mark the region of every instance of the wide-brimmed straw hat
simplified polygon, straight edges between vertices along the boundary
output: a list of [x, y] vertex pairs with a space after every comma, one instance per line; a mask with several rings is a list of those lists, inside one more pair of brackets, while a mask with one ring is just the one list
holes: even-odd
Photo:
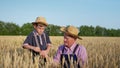
[[69, 27], [61, 27], [60, 30], [68, 35], [72, 37], [77, 38], [81, 40], [83, 39], [81, 38], [80, 38], [78, 34], [79, 34], [79, 31], [76, 27], [72, 26], [67, 26]]
[[37, 17], [34, 23], [33, 21], [32, 24], [41, 24], [47, 26], [48, 26], [48, 24], [45, 18], [43, 17]]

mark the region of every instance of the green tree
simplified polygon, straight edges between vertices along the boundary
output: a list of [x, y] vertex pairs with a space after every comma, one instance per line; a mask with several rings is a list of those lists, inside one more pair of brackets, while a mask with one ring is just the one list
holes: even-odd
[[102, 27], [98, 26], [96, 26], [95, 31], [95, 35], [98, 36], [104, 36], [104, 31]]
[[115, 29], [111, 29], [110, 33], [111, 31], [111, 36], [116, 36], [116, 34], [117, 34]]
[[119, 36], [120, 38], [120, 29], [117, 29], [116, 32], [116, 36]]
[[5, 25], [3, 21], [0, 21], [0, 35], [4, 35], [5, 33], [5, 26], [3, 25]]
[[94, 27], [93, 26], [89, 26], [91, 27], [84, 25], [86, 26], [81, 26], [79, 29], [80, 32], [79, 35], [84, 36], [94, 36], [95, 34]]
[[51, 36], [60, 36], [61, 35], [60, 26], [50, 24], [50, 25], [47, 26], [46, 30], [49, 34]]
[[27, 23], [23, 24], [23, 25], [20, 30], [21, 30], [20, 34], [23, 35], [27, 35], [32, 31], [33, 31], [34, 28], [33, 27], [31, 23]]
[[0, 30], [0, 35], [19, 35], [20, 27], [14, 23], [10, 22], [5, 23], [5, 22], [0, 21], [0, 28], [1, 32]]
[[[18, 27], [20, 26], [15, 24], [16, 23], [10, 22], [6, 22], [0, 21], [0, 35], [27, 35], [34, 29], [31, 23], [27, 23], [22, 25], [22, 27]], [[107, 29], [103, 27], [98, 26], [94, 27], [93, 26], [89, 26], [83, 25], [85, 26], [77, 27], [80, 31], [79, 35], [84, 36], [116, 36], [120, 37], [120, 29]], [[60, 31], [60, 28], [61, 26], [51, 24], [49, 25], [48, 25], [45, 31], [51, 36], [60, 36], [64, 34]]]
[[14, 23], [6, 23], [5, 27], [7, 30], [6, 34], [7, 32], [7, 35], [19, 35], [20, 29], [20, 27]]

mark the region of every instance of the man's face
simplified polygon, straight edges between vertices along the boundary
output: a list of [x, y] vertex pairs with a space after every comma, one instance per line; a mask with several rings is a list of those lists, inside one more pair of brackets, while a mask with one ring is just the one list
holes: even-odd
[[44, 32], [45, 28], [46, 27], [40, 24], [36, 24], [38, 25], [34, 25], [34, 27], [38, 33], [38, 34], [42, 34]]
[[70, 47], [74, 44], [75, 40], [75, 39], [65, 34], [64, 35], [64, 45], [68, 47]]

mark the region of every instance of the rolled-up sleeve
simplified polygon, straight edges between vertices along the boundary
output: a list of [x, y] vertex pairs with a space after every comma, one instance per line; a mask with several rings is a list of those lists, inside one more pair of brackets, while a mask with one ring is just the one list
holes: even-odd
[[30, 33], [26, 38], [24, 42], [23, 41], [23, 46], [28, 45], [32, 45], [32, 35]]
[[60, 62], [60, 58], [62, 51], [62, 47], [60, 46], [57, 51], [57, 52], [54, 57], [54, 59], [53, 57], [54, 62], [59, 63]]

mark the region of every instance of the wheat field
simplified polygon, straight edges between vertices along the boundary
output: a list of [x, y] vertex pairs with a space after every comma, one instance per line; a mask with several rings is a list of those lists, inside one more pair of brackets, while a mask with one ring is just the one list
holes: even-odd
[[[120, 68], [120, 37], [83, 37], [82, 36], [83, 40], [77, 40], [78, 43], [86, 47], [88, 56], [88, 65], [85, 66], [88, 68]], [[21, 47], [24, 40], [25, 40], [26, 36], [0, 36], [0, 68], [42, 68], [41, 67], [42, 65], [42, 61], [38, 61], [39, 57], [36, 57], [36, 59], [35, 64], [32, 64], [32, 59], [29, 58], [31, 58], [31, 54], [28, 50], [24, 49]], [[51, 51], [50, 49], [49, 55], [50, 59], [49, 60], [46, 64], [46, 66], [42, 67], [43, 68], [53, 68], [53, 64], [54, 62], [52, 60], [53, 56], [54, 56], [59, 45], [63, 43], [63, 37], [61, 36], [50, 36], [50, 37], [52, 44]], [[61, 67], [60, 65], [55, 68], [59, 68]]]

